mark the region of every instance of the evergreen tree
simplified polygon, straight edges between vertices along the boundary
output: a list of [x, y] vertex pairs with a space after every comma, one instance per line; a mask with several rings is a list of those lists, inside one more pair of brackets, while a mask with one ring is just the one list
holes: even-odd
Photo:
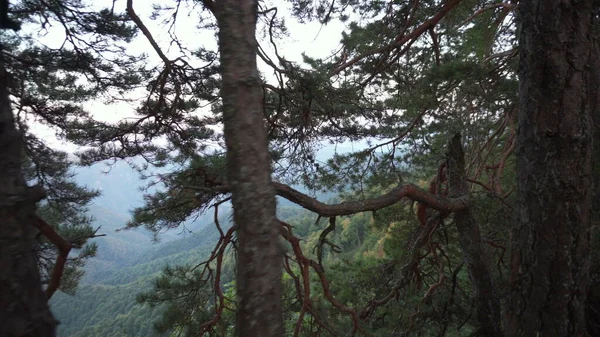
[[[53, 336], [56, 322], [49, 313], [46, 302], [57, 289], [73, 292], [81, 275], [84, 261], [95, 253], [95, 246], [85, 243], [97, 233], [90, 225], [90, 218], [85, 215], [86, 206], [98, 192], [75, 185], [70, 167], [73, 160], [64, 152], [52, 149], [30, 130], [32, 122], [39, 122], [62, 134], [73, 126], [72, 122], [90, 119], [89, 114], [82, 109], [81, 103], [102, 94], [114, 94], [115, 90], [127, 91], [139, 85], [145, 75], [142, 67], [137, 74], [131, 68], [143, 59], [139, 57], [124, 57], [118, 45], [119, 41], [129, 41], [136, 32], [129, 28], [125, 16], [116, 14], [111, 9], [91, 10], [81, 1], [30, 1], [17, 3], [8, 8], [8, 1], [3, 1], [3, 27], [18, 31], [14, 33], [1, 32], [2, 44], [2, 120], [3, 158], [5, 170], [3, 212], [8, 212], [4, 218], [9, 219], [2, 235], [3, 281], [1, 335], [6, 336]], [[56, 48], [37, 42], [40, 30], [50, 29], [58, 24], [65, 33], [63, 45]], [[68, 257], [72, 247], [79, 250], [77, 255]], [[23, 29], [19, 31], [13, 23], [22, 23]], [[36, 209], [35, 203], [45, 198]], [[35, 182], [35, 188], [27, 188]], [[41, 285], [45, 283], [45, 295]]]
[[[62, 251], [44, 235], [37, 235], [38, 261], [49, 295], [57, 288], [64, 291], [73, 292], [83, 272], [82, 267], [86, 259], [95, 255], [96, 248], [94, 244], [88, 244], [87, 240], [97, 235], [97, 229], [91, 226], [92, 218], [86, 214], [87, 206], [99, 192], [76, 185], [74, 181], [73, 164], [74, 158], [63, 151], [55, 149], [33, 132], [32, 128], [42, 125], [63, 138], [68, 129], [74, 132], [77, 125], [92, 118], [83, 107], [84, 102], [102, 96], [114, 101], [128, 91], [138, 87], [148, 75], [143, 67], [143, 56], [124, 55], [123, 48], [136, 34], [124, 14], [115, 13], [114, 8], [91, 9], [85, 2], [76, 0], [50, 2], [38, 1], [21, 2], [14, 5], [12, 11], [17, 19], [24, 23], [24, 29], [17, 34], [3, 34], [4, 53], [10, 80], [8, 88], [14, 109], [18, 112], [16, 120], [17, 126], [22, 134], [25, 177], [27, 181], [41, 184], [46, 192], [46, 198], [38, 207], [38, 214], [43, 223], [64, 239]], [[65, 30], [64, 42], [57, 48], [39, 42], [39, 30], [52, 29], [58, 26]], [[57, 262], [70, 246], [78, 251], [76, 255], [66, 258], [66, 267], [60, 279], [51, 279]]]
[[[274, 68], [279, 80], [277, 85], [263, 84], [265, 112], [272, 155], [276, 163], [275, 177], [282, 183], [299, 179], [310, 188], [337, 189], [349, 192], [344, 198], [348, 203], [325, 205], [280, 183], [275, 184], [278, 194], [330, 220], [329, 226], [312, 240], [313, 245], [297, 247], [297, 237], [282, 224], [283, 237], [293, 248], [294, 261], [288, 275], [297, 283], [295, 299], [303, 305], [297, 310], [295, 333], [303, 331], [303, 322], [309, 314], [317, 319], [316, 325], [331, 331], [364, 331], [377, 328], [381, 334], [398, 332], [398, 325], [380, 325], [380, 317], [394, 308], [387, 293], [406, 295], [412, 282], [421, 287], [422, 301], [412, 301], [419, 309], [404, 307], [402, 323], [414, 330], [428, 329], [429, 321], [443, 319], [438, 331], [464, 325], [465, 318], [471, 327], [484, 327], [489, 334], [498, 334], [499, 314], [497, 308], [490, 319], [487, 314], [469, 315], [469, 301], [460, 302], [449, 296], [441, 305], [458, 307], [446, 310], [443, 317], [436, 317], [436, 305], [429, 305], [432, 294], [447, 278], [457, 282], [456, 273], [461, 271], [461, 258], [478, 263], [467, 265], [478, 301], [477, 311], [484, 311], [486, 300], [500, 301], [479, 287], [490, 279], [490, 268], [480, 251], [484, 240], [503, 250], [502, 244], [486, 238], [491, 234], [479, 235], [479, 224], [470, 216], [463, 216], [452, 223], [439, 222], [438, 216], [417, 230], [406, 264], [393, 263], [388, 276], [397, 278], [393, 286], [383, 286], [355, 307], [337, 301], [327, 283], [326, 256], [339, 249], [327, 235], [333, 235], [337, 217], [367, 211], [376, 211], [392, 205], [407, 196], [431, 208], [445, 212], [464, 210], [467, 198], [474, 203], [493, 205], [484, 214], [505, 209], [512, 199], [504, 176], [514, 144], [514, 53], [514, 29], [510, 20], [514, 6], [492, 6], [485, 2], [462, 3], [458, 1], [432, 2], [384, 7], [375, 4], [352, 3], [346, 7], [312, 6], [303, 2], [297, 2], [296, 14], [303, 19], [320, 18], [324, 23], [336, 15], [347, 20], [344, 10], [354, 9], [367, 21], [350, 23], [350, 32], [344, 36], [344, 51], [329, 61], [305, 59], [310, 68], [304, 69], [279, 55], [272, 59], [260, 51], [260, 58]], [[155, 151], [155, 157], [184, 163], [184, 169], [160, 177], [168, 189], [149, 197], [148, 205], [136, 211], [132, 226], [145, 225], [154, 230], [177, 225], [194, 212], [205, 208], [216, 198], [224, 199], [232, 188], [209, 158], [224, 158], [219, 154], [199, 159], [197, 154], [186, 152], [194, 147], [171, 141], [169, 150], [177, 150], [177, 156], [170, 157]], [[465, 188], [453, 200], [429, 193], [407, 182], [432, 177], [444, 155], [443, 144], [455, 130], [464, 130], [469, 165], [465, 168], [469, 178], [489, 194], [476, 200], [465, 196]], [[351, 155], [337, 155], [326, 163], [318, 163], [314, 158], [316, 142], [327, 140], [335, 142], [364, 139], [373, 141], [390, 139]], [[218, 280], [210, 271], [223, 252], [232, 232], [225, 233], [207, 264], [207, 273], [198, 276], [219, 291]], [[151, 150], [151, 146], [104, 148], [100, 145], [88, 154], [100, 157], [132, 148]], [[403, 217], [392, 217], [385, 226], [392, 230], [394, 221], [416, 224], [413, 213], [401, 207]], [[317, 305], [307, 299], [305, 281], [323, 292]], [[185, 100], [175, 90], [155, 100], [164, 104]], [[184, 104], [171, 104], [171, 110], [185, 120], [189, 115]], [[261, 13], [275, 30], [280, 26], [267, 8]], [[217, 314], [223, 311], [220, 295], [207, 309]], [[454, 250], [453, 259], [443, 263], [436, 256], [447, 250]], [[448, 231], [461, 238], [461, 247], [448, 240]], [[425, 275], [437, 270], [440, 278], [423, 279]], [[466, 177], [456, 176], [455, 185], [462, 186]], [[316, 256], [305, 255], [310, 246], [316, 248]], [[305, 268], [321, 279], [313, 283]], [[430, 246], [445, 235], [445, 245]], [[483, 173], [488, 173], [489, 183], [481, 182]], [[217, 121], [222, 107], [216, 104], [215, 110]], [[208, 117], [203, 117], [204, 126], [214, 121]], [[409, 167], [397, 165], [399, 161], [410, 163]], [[173, 294], [174, 301], [185, 289]], [[449, 292], [454, 285], [447, 285], [444, 291]], [[193, 124], [183, 123], [190, 131]], [[486, 223], [491, 231], [493, 223]]]
[[[264, 306], [278, 307], [275, 294], [281, 291], [285, 329], [295, 336], [367, 334], [374, 335], [501, 335], [500, 320], [509, 287], [507, 257], [509, 232], [515, 214], [517, 177], [525, 183], [532, 174], [517, 176], [514, 154], [519, 127], [523, 136], [523, 100], [517, 96], [517, 70], [519, 50], [516, 23], [517, 2], [432, 0], [389, 3], [366, 1], [292, 1], [293, 13], [300, 21], [317, 20], [324, 24], [338, 19], [347, 23], [339, 51], [327, 59], [304, 58], [304, 64], [290, 63], [277, 48], [278, 37], [286, 32], [279, 11], [264, 4], [246, 3], [244, 20], [229, 22], [228, 1], [204, 2], [204, 8], [183, 1], [156, 9], [156, 16], [167, 13], [173, 25], [185, 5], [204, 27], [219, 28], [219, 53], [199, 45], [195, 50], [181, 48], [181, 56], [169, 59], [128, 0], [127, 12], [163, 62], [162, 68], [140, 73], [150, 77], [146, 99], [139, 103], [137, 119], [110, 123], [85, 117], [71, 120], [63, 135], [86, 148], [79, 155], [84, 163], [139, 156], [163, 171], [150, 182], [159, 188], [147, 194], [145, 206], [135, 210], [129, 227], [144, 226], [156, 232], [178, 226], [194, 215], [213, 206], [218, 220], [218, 206], [232, 196], [236, 211], [234, 228], [216, 225], [220, 237], [210, 257], [192, 266], [168, 269], [156, 285], [156, 297], [150, 293], [141, 298], [151, 304], [168, 303], [160, 329], [186, 335], [230, 335], [234, 331], [232, 311], [237, 313], [237, 332], [268, 328], [240, 320], [264, 311], [247, 312], [246, 301], [253, 297], [234, 298], [231, 288], [235, 267], [238, 291], [250, 290], [255, 294], [266, 290], [264, 281], [273, 287]], [[296, 219], [273, 223], [274, 210], [264, 134], [256, 118], [262, 111], [273, 170], [274, 192], [313, 213]], [[269, 248], [260, 253], [276, 262], [262, 269], [243, 259], [250, 257], [242, 228], [252, 225], [264, 229], [263, 240], [254, 241]], [[369, 148], [319, 161], [315, 155], [323, 142], [337, 144], [349, 141], [367, 141]], [[289, 186], [300, 182], [310, 190], [340, 191], [340, 198], [329, 205]], [[257, 91], [254, 53], [275, 73], [275, 82], [261, 78], [262, 92]], [[284, 286], [279, 288], [280, 265], [275, 253], [275, 232], [282, 234]], [[280, 331], [279, 309], [257, 318], [262, 322], [275, 322], [273, 333]], [[248, 283], [247, 272], [265, 273], [258, 283]], [[251, 77], [236, 93], [229, 91], [238, 86], [238, 74]], [[255, 18], [258, 29], [267, 39], [256, 38], [258, 52], [253, 45]], [[211, 113], [197, 113], [205, 102], [211, 104]], [[243, 24], [248, 25], [242, 37], [234, 34]], [[237, 249], [238, 261], [227, 252], [230, 247]], [[224, 123], [225, 135], [212, 131]], [[264, 42], [274, 47], [269, 53]]]
[[593, 33], [594, 1], [566, 4], [550, 1], [521, 1], [519, 12], [521, 18], [519, 86], [519, 132], [517, 138], [517, 178], [518, 182], [517, 219], [512, 232], [511, 277], [513, 281], [508, 298], [506, 336], [581, 336], [586, 335], [585, 304], [588, 294], [588, 275], [590, 255], [590, 226], [592, 191], [592, 174], [593, 114], [598, 113], [597, 108], [599, 94], [595, 85], [599, 80], [595, 71], [590, 72], [596, 58]]
[[[0, 264], [2, 271], [0, 279], [0, 334], [4, 336], [55, 336], [56, 321], [52, 315], [47, 304], [47, 298], [42, 289], [33, 249], [35, 230], [33, 224], [35, 213], [35, 204], [45, 196], [42, 186], [29, 187], [22, 173], [22, 133], [17, 129], [9, 97], [7, 68], [4, 53], [4, 42], [0, 46], [0, 146], [3, 150], [0, 154], [0, 165], [3, 169], [3, 173], [0, 177], [0, 217], [4, 220], [0, 229]], [[13, 28], [6, 25], [8, 1], [4, 0], [1, 7], [6, 10], [2, 14], [2, 25], [0, 29]]]

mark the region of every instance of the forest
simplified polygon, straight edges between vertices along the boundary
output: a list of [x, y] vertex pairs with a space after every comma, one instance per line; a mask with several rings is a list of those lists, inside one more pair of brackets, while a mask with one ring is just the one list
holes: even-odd
[[600, 194], [597, 189], [600, 177], [600, 0], [170, 0], [166, 1], [0, 0], [0, 317], [0, 337], [165, 336], [307, 337], [318, 336], [428, 336], [543, 337], [600, 336]]

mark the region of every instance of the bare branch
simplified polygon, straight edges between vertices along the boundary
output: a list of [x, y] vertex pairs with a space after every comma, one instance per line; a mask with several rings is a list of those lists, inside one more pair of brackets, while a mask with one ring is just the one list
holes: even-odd
[[[403, 184], [380, 196], [368, 199], [353, 201], [342, 202], [338, 204], [326, 204], [287, 185], [275, 182], [276, 194], [300, 206], [317, 214], [322, 217], [331, 217], [356, 214], [356, 213], [377, 211], [386, 207], [394, 205], [406, 197], [412, 200], [417, 201], [443, 213], [450, 213], [463, 210], [469, 207], [469, 201], [468, 196], [464, 196], [455, 198], [446, 198], [439, 195], [431, 193], [413, 184]], [[226, 185], [210, 188], [199, 186], [191, 186], [187, 185], [182, 187], [198, 191], [229, 193], [231, 189]]]
[[414, 184], [410, 184], [400, 185], [389, 192], [380, 196], [363, 200], [343, 202], [338, 204], [325, 204], [286, 185], [279, 183], [275, 183], [276, 191], [278, 195], [307, 209], [314, 212], [323, 217], [328, 217], [348, 215], [369, 211], [375, 211], [395, 204], [406, 197], [419, 202], [425, 204], [430, 208], [443, 212], [453, 212], [465, 209], [469, 206], [468, 198], [463, 197], [457, 198], [445, 198], [422, 189]]
[[156, 52], [166, 65], [167, 67], [170, 63], [170, 61], [162, 51], [158, 45], [150, 32], [139, 17], [135, 12], [133, 8], [133, 0], [127, 0], [127, 6], [126, 10], [128, 14], [132, 19], [136, 25], [143, 33], [146, 37]]
[[72, 247], [72, 244], [53, 229], [50, 225], [37, 215], [35, 215], [33, 223], [45, 237], [57, 247], [59, 251], [51, 276], [46, 292], [47, 298], [49, 300], [60, 286], [60, 282], [63, 274], [68, 255]]
[[[341, 311], [347, 314], [351, 317], [353, 324], [353, 333], [357, 331], [357, 330], [368, 336], [369, 334], [360, 326], [358, 314], [354, 308], [346, 306], [335, 298], [331, 292], [329, 282], [326, 277], [323, 268], [315, 261], [306, 257], [302, 252], [299, 242], [299, 239], [291, 233], [291, 225], [288, 224], [280, 220], [278, 220], [281, 226], [280, 231], [281, 236], [291, 244], [298, 262], [302, 269], [305, 291], [305, 297], [303, 303], [303, 309], [305, 310], [312, 307], [311, 302], [307, 300], [306, 295], [310, 295], [310, 292], [305, 288], [309, 286], [308, 279], [308, 267], [310, 266], [316, 273], [320, 281], [323, 292], [323, 294], [329, 303]], [[299, 331], [299, 327], [295, 330]]]

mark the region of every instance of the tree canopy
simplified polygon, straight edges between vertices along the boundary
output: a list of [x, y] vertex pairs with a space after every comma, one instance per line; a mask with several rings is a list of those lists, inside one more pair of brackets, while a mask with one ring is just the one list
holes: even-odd
[[[590, 187], [598, 176], [596, 140], [600, 75], [598, 40], [599, 4], [591, 0], [574, 4], [557, 1], [428, 0], [424, 1], [290, 1], [286, 5], [264, 1], [180, 0], [154, 6], [151, 17], [139, 14], [142, 3], [130, 0], [100, 5], [79, 0], [14, 2], [9, 8], [10, 19], [23, 24], [20, 31], [1, 31], [4, 78], [3, 114], [12, 113], [22, 148], [11, 153], [22, 166], [14, 175], [44, 188], [46, 197], [35, 210], [41, 237], [33, 241], [42, 277], [50, 285], [64, 250], [52, 248], [65, 241], [78, 252], [67, 259], [59, 290], [74, 290], [86, 260], [96, 252], [91, 239], [98, 234], [85, 210], [98, 192], [75, 184], [69, 167], [127, 159], [149, 183], [142, 206], [134, 209], [127, 228], [143, 227], [157, 234], [180, 226], [202, 212], [213, 212], [218, 237], [210, 255], [184, 266], [171, 268], [138, 298], [144, 304], [166, 308], [157, 330], [174, 335], [218, 335], [279, 336], [356, 335], [381, 336], [435, 335], [525, 336], [536, 332], [556, 336], [593, 334], [599, 330], [593, 314], [600, 297], [587, 286], [598, 282], [597, 196]], [[293, 20], [327, 29], [332, 22], [344, 23], [339, 46], [323, 59], [303, 54], [303, 62], [293, 62], [281, 45], [291, 37], [286, 24]], [[108, 107], [121, 101], [133, 106], [134, 117], [113, 121], [90, 112], [87, 102], [101, 97]], [[30, 129], [34, 123], [46, 125], [62, 140], [78, 146], [76, 157], [50, 146]], [[188, 37], [178, 25], [184, 16], [192, 17], [198, 32], [215, 33], [216, 45]], [[275, 195], [306, 210], [285, 219], [275, 211]], [[360, 149], [321, 159], [321, 148], [351, 143], [367, 144]], [[220, 204], [232, 202], [234, 224], [221, 226]], [[63, 40], [55, 47], [40, 39], [44, 33], [60, 30]], [[137, 38], [145, 40], [150, 48], [145, 54], [126, 46]], [[336, 194], [330, 201], [313, 198], [316, 192]], [[163, 31], [153, 31], [149, 20], [162, 20]], [[557, 291], [571, 300], [551, 299]], [[52, 241], [52, 232], [64, 240]]]

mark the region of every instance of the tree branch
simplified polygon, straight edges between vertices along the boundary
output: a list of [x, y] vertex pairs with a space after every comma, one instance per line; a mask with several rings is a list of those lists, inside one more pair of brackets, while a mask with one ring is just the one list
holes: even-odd
[[385, 52], [393, 48], [399, 48], [407, 42], [420, 36], [426, 31], [436, 25], [447, 13], [461, 2], [461, 0], [449, 0], [444, 5], [438, 12], [438, 13], [429, 20], [426, 21], [407, 35], [400, 36], [393, 42], [387, 45], [367, 52], [357, 56], [333, 70], [333, 72], [329, 75], [335, 75], [356, 63], [369, 56]]
[[517, 4], [505, 3], [494, 3], [496, 4], [491, 4], [479, 9], [473, 14], [462, 22], [459, 26], [462, 26], [468, 23], [474, 19], [477, 16], [488, 10], [494, 9], [496, 8], [503, 7], [505, 11], [509, 11], [514, 10], [516, 9], [518, 5]]
[[163, 61], [167, 67], [170, 63], [170, 61], [162, 51], [158, 45], [150, 32], [139, 17], [138, 17], [133, 8], [133, 0], [127, 0], [127, 6], [126, 10], [128, 15], [129, 15], [136, 25], [143, 33], [156, 52]]
[[[478, 316], [478, 321], [487, 336], [502, 337], [500, 301], [498, 297], [490, 270], [488, 258], [482, 242], [479, 226], [470, 208], [465, 209], [455, 212], [454, 219], [459, 236], [459, 241], [465, 262], [469, 272]], [[463, 196], [469, 193], [469, 188], [465, 172], [465, 165], [464, 152], [460, 133], [457, 133], [449, 142], [446, 156], [448, 172], [449, 196]]]
[[33, 223], [45, 237], [57, 247], [59, 251], [51, 276], [46, 292], [47, 298], [49, 300], [59, 287], [66, 263], [68, 255], [72, 247], [72, 244], [57, 232], [50, 225], [37, 215], [35, 215]]
[[[326, 204], [287, 185], [275, 182], [276, 194], [300, 206], [317, 214], [322, 217], [333, 217], [337, 216], [350, 215], [363, 212], [376, 211], [395, 204], [406, 197], [410, 199], [424, 204], [428, 207], [444, 213], [450, 213], [466, 209], [469, 205], [469, 201], [468, 196], [464, 196], [455, 198], [444, 198], [439, 195], [431, 193], [413, 184], [406, 184], [400, 185], [385, 194], [369, 199], [343, 202], [338, 204]], [[199, 191], [229, 193], [231, 189], [226, 185], [222, 185], [218, 187], [212, 188], [188, 185], [183, 187]]]
[[453, 212], [465, 209], [469, 204], [468, 199], [464, 197], [449, 199], [451, 198], [444, 198], [426, 191], [413, 184], [400, 185], [389, 192], [380, 196], [363, 200], [343, 202], [338, 204], [325, 204], [286, 185], [279, 183], [275, 183], [276, 194], [307, 209], [314, 212], [323, 217], [328, 217], [348, 215], [369, 211], [375, 211], [395, 204], [406, 197], [412, 200], [417, 201], [426, 205], [430, 208], [443, 212]]

